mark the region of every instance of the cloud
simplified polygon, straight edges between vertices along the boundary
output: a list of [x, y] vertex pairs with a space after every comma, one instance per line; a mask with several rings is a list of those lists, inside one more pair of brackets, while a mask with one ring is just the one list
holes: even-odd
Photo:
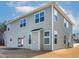
[[79, 19], [78, 21], [79, 17], [77, 15], [76, 18], [73, 14], [73, 12], [71, 10], [62, 8], [60, 5], [58, 6], [66, 13], [64, 14], [68, 14], [67, 15], [71, 20], [74, 24], [73, 29], [73, 34], [75, 32], [79, 32]]
[[17, 6], [19, 7], [15, 7], [17, 12], [23, 13], [27, 13], [35, 9], [35, 7], [27, 6]]
[[76, 26], [73, 27], [74, 32], [77, 32], [75, 33], [79, 32], [79, 17], [75, 17], [76, 21]]
[[67, 9], [65, 9], [60, 6], [59, 6], [62, 10], [62, 12], [63, 10], [66, 15], [67, 13], [67, 15], [71, 20], [74, 24], [75, 26], [76, 24], [75, 17], [73, 15], [72, 11]]
[[25, 4], [29, 1], [10, 1], [5, 3], [7, 4], [6, 5], [10, 7], [22, 6], [27, 5]]

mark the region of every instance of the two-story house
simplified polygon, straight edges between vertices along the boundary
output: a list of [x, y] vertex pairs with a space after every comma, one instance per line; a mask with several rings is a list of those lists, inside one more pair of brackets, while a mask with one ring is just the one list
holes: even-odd
[[29, 13], [25, 15], [17, 17], [16, 18], [12, 20], [7, 22], [7, 29], [5, 33], [5, 43], [8, 49], [9, 48], [25, 48], [35, 50], [52, 50], [64, 48], [71, 47], [73, 46], [72, 37], [71, 38], [72, 32], [72, 27], [73, 23], [68, 17], [59, 7], [55, 2], [50, 2], [48, 3], [43, 5], [38, 8], [35, 9]]

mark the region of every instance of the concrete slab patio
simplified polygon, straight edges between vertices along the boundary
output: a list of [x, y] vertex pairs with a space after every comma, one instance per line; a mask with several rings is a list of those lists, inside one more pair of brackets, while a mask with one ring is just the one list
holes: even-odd
[[79, 58], [79, 43], [75, 44], [74, 48], [69, 48], [63, 49], [52, 51], [32, 51], [28, 49], [20, 49], [14, 48], [16, 49], [7, 48], [2, 46], [1, 48], [0, 46], [0, 58]]

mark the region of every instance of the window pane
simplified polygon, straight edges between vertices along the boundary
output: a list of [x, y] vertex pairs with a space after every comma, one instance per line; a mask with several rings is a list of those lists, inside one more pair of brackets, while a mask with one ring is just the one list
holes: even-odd
[[54, 15], [54, 20], [57, 21], [57, 17], [58, 16]]
[[67, 20], [65, 18], [64, 21], [64, 27], [68, 28], [69, 25], [68, 24]]
[[54, 38], [54, 44], [57, 44], [57, 38]]
[[20, 23], [21, 24], [24, 22], [21, 20]]
[[49, 32], [45, 32], [45, 36], [49, 36]]
[[44, 21], [44, 12], [41, 12], [40, 15], [40, 22]]
[[45, 44], [49, 44], [49, 38], [45, 38]]
[[66, 44], [66, 34], [64, 37], [64, 44]]
[[22, 24], [25, 26], [26, 26], [26, 23]]
[[58, 10], [54, 9], [54, 15], [58, 16], [57, 15], [57, 11]]
[[26, 26], [26, 19], [24, 19], [23, 22], [23, 26]]
[[29, 35], [29, 44], [31, 44], [31, 35]]
[[44, 17], [41, 17], [40, 20], [40, 22], [44, 21]]
[[57, 35], [53, 35], [56, 37], [57, 37]]
[[66, 23], [64, 23], [64, 27], [66, 27]]
[[24, 18], [23, 23], [26, 23], [26, 19], [25, 20]]
[[23, 47], [23, 43], [24, 45], [23, 40], [23, 39], [18, 39], [18, 47]]
[[40, 15], [40, 17], [44, 17], [44, 12], [41, 12]]
[[22, 27], [22, 24], [20, 24], [20, 27]]
[[69, 26], [68, 21], [67, 23], [67, 29]]
[[36, 14], [35, 17], [35, 19], [39, 18], [39, 14]]
[[20, 27], [24, 26], [23, 25], [23, 20], [20, 20]]
[[10, 30], [8, 27], [8, 32]]
[[35, 17], [35, 23], [39, 23], [39, 14], [36, 14]]
[[38, 23], [39, 21], [39, 19], [35, 19], [35, 23]]
[[66, 44], [66, 40], [64, 40], [64, 44]]
[[57, 31], [54, 31], [54, 44], [57, 44], [57, 39], [58, 35]]
[[10, 41], [12, 41], [12, 38], [10, 38]]

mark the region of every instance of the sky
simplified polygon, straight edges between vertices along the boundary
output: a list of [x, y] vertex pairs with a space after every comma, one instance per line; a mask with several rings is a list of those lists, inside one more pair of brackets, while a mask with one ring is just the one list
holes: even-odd
[[[25, 14], [40, 6], [45, 3], [50, 2], [48, 1], [0, 1], [0, 22], [3, 22], [7, 20], [10, 20], [18, 16], [24, 15]], [[73, 34], [75, 31], [75, 33], [79, 32], [79, 9], [78, 5], [79, 7], [79, 2], [78, 1], [74, 2], [76, 1], [72, 2], [74, 1], [56, 1], [56, 2], [59, 6], [69, 17], [75, 24], [73, 28]]]

